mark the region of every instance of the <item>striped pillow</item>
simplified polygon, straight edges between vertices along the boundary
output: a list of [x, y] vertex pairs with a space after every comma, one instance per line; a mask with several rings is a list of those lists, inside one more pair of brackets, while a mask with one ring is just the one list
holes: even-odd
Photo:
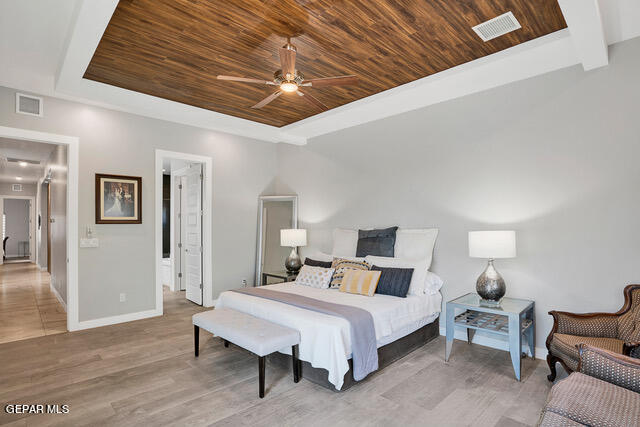
[[342, 282], [344, 275], [347, 270], [370, 270], [371, 265], [364, 261], [351, 260], [343, 258], [334, 258], [331, 266], [335, 271], [333, 275], [331, 283], [330, 288], [339, 288]]
[[380, 271], [355, 270], [351, 269], [346, 271], [339, 289], [341, 293], [344, 292], [369, 296], [373, 296], [379, 281], [381, 273]]

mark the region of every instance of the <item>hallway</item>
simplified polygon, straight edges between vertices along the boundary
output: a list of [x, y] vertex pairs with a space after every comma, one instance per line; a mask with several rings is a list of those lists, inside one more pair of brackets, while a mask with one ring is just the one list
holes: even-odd
[[40, 271], [34, 263], [13, 263], [0, 265], [0, 343], [15, 341], [30, 338], [66, 332], [66, 314], [65, 310], [49, 287], [50, 275], [45, 271]]

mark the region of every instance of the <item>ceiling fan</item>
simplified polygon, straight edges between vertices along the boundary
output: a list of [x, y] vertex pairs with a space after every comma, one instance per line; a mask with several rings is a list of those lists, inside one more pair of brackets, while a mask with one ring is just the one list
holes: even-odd
[[222, 75], [218, 75], [216, 79], [270, 85], [279, 87], [278, 90], [250, 108], [260, 109], [265, 106], [280, 96], [283, 92], [292, 93], [296, 93], [311, 105], [325, 112], [329, 108], [316, 98], [309, 94], [301, 90], [301, 87], [320, 87], [333, 86], [358, 85], [358, 77], [354, 75], [349, 75], [333, 77], [312, 79], [305, 79], [303, 74], [295, 68], [296, 54], [296, 47], [288, 41], [279, 51], [281, 69], [274, 72], [274, 80], [268, 80], [240, 77]]

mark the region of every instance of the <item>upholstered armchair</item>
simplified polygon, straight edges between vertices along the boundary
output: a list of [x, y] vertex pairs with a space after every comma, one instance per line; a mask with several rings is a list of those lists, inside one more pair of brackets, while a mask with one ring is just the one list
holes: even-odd
[[539, 421], [539, 426], [547, 427], [587, 425], [608, 427], [638, 425], [640, 418], [640, 360], [583, 344], [579, 344], [577, 349], [580, 354], [579, 372], [572, 373], [569, 377], [558, 382], [551, 390]]
[[549, 381], [554, 381], [556, 377], [556, 362], [560, 362], [568, 373], [578, 370], [579, 356], [577, 345], [582, 343], [619, 354], [636, 356], [640, 340], [640, 285], [627, 285], [624, 290], [624, 304], [621, 310], [615, 313], [597, 313], [579, 314], [555, 311], [548, 312], [553, 316], [554, 325], [546, 341], [548, 352], [547, 361], [551, 372], [548, 376]]

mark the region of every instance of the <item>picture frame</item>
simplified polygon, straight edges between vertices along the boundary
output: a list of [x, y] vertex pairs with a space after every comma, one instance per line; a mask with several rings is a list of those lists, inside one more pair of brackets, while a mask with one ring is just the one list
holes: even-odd
[[95, 224], [142, 224], [142, 177], [95, 173]]

